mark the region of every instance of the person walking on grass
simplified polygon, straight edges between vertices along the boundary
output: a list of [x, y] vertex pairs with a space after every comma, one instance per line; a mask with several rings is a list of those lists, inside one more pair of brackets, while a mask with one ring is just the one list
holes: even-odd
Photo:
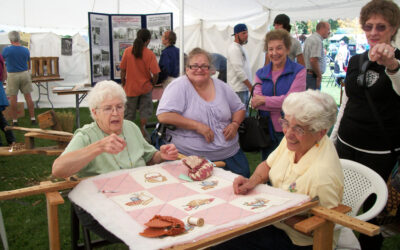
[[21, 45], [19, 32], [15, 31], [11, 31], [8, 35], [9, 39], [11, 43], [11, 46], [4, 48], [2, 54], [5, 60], [8, 74], [7, 75], [7, 82], [6, 93], [10, 100], [11, 115], [13, 120], [12, 125], [14, 126], [18, 126], [17, 115], [17, 99], [18, 91], [21, 91], [24, 95], [28, 108], [31, 119], [31, 125], [36, 125], [37, 124], [34, 113], [34, 104], [30, 93], [33, 91], [32, 85], [31, 76], [28, 70], [28, 64], [30, 60], [30, 54], [29, 50]]

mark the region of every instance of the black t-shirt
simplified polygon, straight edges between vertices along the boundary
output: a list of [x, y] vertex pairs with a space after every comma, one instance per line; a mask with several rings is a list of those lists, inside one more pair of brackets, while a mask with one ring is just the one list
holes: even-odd
[[[400, 96], [394, 91], [391, 81], [385, 72], [385, 67], [371, 61], [366, 71], [366, 80], [367, 88], [378, 113], [383, 121], [386, 132], [389, 135], [391, 142], [385, 137], [372, 112], [364, 91], [364, 87], [360, 86], [357, 82], [357, 78], [360, 73], [360, 60], [368, 60], [368, 51], [363, 54], [353, 56], [350, 60], [345, 81], [345, 89], [348, 99], [340, 125], [339, 130], [339, 137], [346, 142], [358, 148], [369, 150], [390, 150], [392, 142], [396, 148], [400, 146]], [[400, 50], [395, 50], [395, 57], [400, 60]]]

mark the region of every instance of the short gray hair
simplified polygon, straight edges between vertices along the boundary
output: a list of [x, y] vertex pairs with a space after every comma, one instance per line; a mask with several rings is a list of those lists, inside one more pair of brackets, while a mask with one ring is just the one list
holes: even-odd
[[87, 99], [92, 118], [95, 119], [94, 115], [93, 114], [92, 109], [95, 109], [99, 107], [103, 101], [118, 98], [125, 104], [127, 100], [125, 92], [121, 85], [113, 81], [109, 80], [105, 80], [105, 81], [98, 82], [92, 89], [89, 93]]
[[301, 92], [296, 92], [289, 94], [283, 103], [282, 109], [285, 114], [293, 117], [303, 125], [309, 126], [310, 130], [317, 132], [325, 129], [329, 130], [336, 120], [337, 110], [337, 105], [335, 101], [331, 95], [321, 92], [318, 90], [307, 89], [309, 90]]
[[20, 42], [20, 35], [18, 31], [12, 31], [8, 33], [8, 37], [10, 41], [11, 42]]

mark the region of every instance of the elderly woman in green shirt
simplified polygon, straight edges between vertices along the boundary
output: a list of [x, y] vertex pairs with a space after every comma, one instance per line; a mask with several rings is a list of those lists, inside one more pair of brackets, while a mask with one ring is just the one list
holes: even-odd
[[138, 127], [132, 122], [124, 119], [125, 104], [127, 99], [123, 88], [118, 84], [112, 81], [103, 81], [96, 84], [89, 94], [87, 98], [91, 115], [95, 121], [77, 130], [62, 155], [57, 158], [54, 162], [52, 170], [52, 174], [57, 177], [67, 177], [76, 174], [80, 177], [91, 176], [110, 172], [121, 169], [127, 169], [142, 166], [156, 164], [166, 160], [176, 160], [178, 156], [178, 152], [176, 148], [173, 144], [164, 145], [158, 151], [144, 139]]
[[[160, 151], [157, 150], [144, 139], [140, 130], [133, 122], [124, 119], [125, 104], [127, 99], [125, 92], [120, 85], [112, 81], [103, 81], [96, 84], [90, 92], [88, 96], [88, 102], [91, 115], [95, 121], [75, 131], [75, 134], [62, 155], [57, 158], [53, 163], [52, 174], [57, 177], [67, 177], [76, 174], [80, 177], [91, 176], [110, 172], [121, 169], [127, 169], [142, 166], [160, 163], [165, 160], [174, 160], [178, 158], [178, 152], [175, 146], [171, 144], [161, 146]], [[76, 204], [72, 203], [73, 208], [81, 224], [86, 228], [112, 243], [120, 242], [120, 239], [108, 231], [100, 224], [87, 212]]]

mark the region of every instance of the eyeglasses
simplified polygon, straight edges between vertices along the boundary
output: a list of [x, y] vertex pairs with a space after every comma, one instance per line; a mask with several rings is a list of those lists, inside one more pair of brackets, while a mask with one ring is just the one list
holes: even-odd
[[123, 113], [125, 109], [125, 105], [123, 104], [119, 104], [115, 106], [108, 105], [103, 107], [95, 108], [98, 109], [102, 110], [103, 113], [108, 115], [113, 113], [115, 109], [118, 114], [119, 114]]
[[285, 119], [281, 118], [279, 119], [279, 123], [284, 131], [285, 133], [289, 128], [292, 128], [292, 130], [296, 136], [304, 136], [306, 132], [306, 130], [302, 127], [298, 125], [291, 127], [290, 126], [289, 122]]
[[[384, 32], [386, 30], [387, 26], [384, 24], [377, 24], [376, 23], [375, 28], [378, 32]], [[362, 27], [362, 28], [365, 32], [369, 32], [373, 30], [374, 25], [372, 24], [364, 24]]]
[[192, 70], [196, 70], [200, 69], [204, 70], [208, 70], [210, 69], [210, 65], [199, 65], [195, 64], [193, 65], [189, 65], [189, 68]]

